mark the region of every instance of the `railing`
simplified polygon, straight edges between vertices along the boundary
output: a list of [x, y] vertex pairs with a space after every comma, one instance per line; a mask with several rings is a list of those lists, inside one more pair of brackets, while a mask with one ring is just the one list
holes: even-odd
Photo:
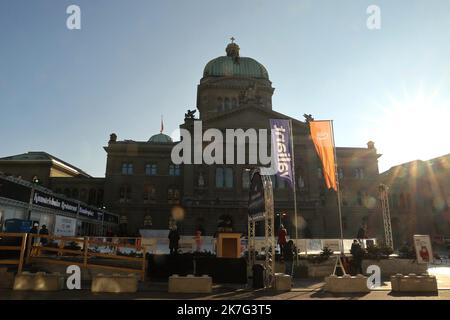
[[[28, 262], [45, 262], [51, 264], [76, 265], [85, 268], [100, 268], [133, 273], [137, 273], [141, 275], [141, 280], [145, 280], [146, 267], [145, 248], [140, 245], [140, 238], [98, 237], [71, 237], [29, 234], [28, 239], [28, 248], [26, 257]], [[111, 265], [117, 263], [137, 264], [139, 267]], [[105, 263], [100, 265], [99, 261]], [[98, 260], [96, 264], [95, 260]]]
[[17, 259], [14, 257], [7, 259], [2, 259], [0, 256], [0, 265], [17, 265], [19, 275], [22, 271], [24, 262], [24, 257], [27, 241], [27, 233], [0, 233], [0, 253], [7, 252], [15, 252], [15, 251], [19, 252], [19, 258]]

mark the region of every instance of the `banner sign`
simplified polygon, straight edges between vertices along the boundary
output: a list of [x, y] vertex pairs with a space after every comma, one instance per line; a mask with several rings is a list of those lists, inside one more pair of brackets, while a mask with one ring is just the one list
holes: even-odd
[[420, 265], [421, 264], [433, 263], [434, 258], [431, 244], [430, 237], [429, 235], [415, 235], [413, 236], [414, 240], [414, 244], [416, 252], [417, 261]]
[[275, 174], [279, 177], [288, 181], [291, 187], [293, 187], [293, 176], [292, 161], [291, 138], [291, 134], [290, 121], [282, 119], [270, 119], [271, 137], [271, 141], [274, 148], [271, 148], [275, 154], [271, 156], [276, 162], [277, 173]]
[[264, 185], [259, 171], [255, 170], [251, 175], [251, 180], [249, 192], [248, 213], [252, 219], [264, 217], [265, 208]]
[[26, 203], [29, 203], [31, 194], [31, 188], [9, 180], [2, 177], [0, 177], [0, 197], [2, 197], [19, 201]]
[[331, 121], [327, 120], [325, 121], [311, 121], [309, 122], [311, 134], [311, 137], [318, 155], [321, 160], [323, 167], [323, 174], [325, 181], [326, 185], [329, 189], [333, 189], [337, 192], [336, 165], [336, 160], [334, 154], [334, 142]]
[[80, 205], [79, 214], [81, 216], [91, 219], [102, 221], [104, 213], [103, 212], [87, 206]]
[[76, 214], [78, 210], [78, 204], [75, 202], [67, 200], [57, 197], [35, 190], [33, 197], [33, 204], [38, 205], [44, 207], [71, 213]]
[[76, 219], [57, 215], [55, 217], [54, 235], [59, 236], [75, 236], [76, 232]]

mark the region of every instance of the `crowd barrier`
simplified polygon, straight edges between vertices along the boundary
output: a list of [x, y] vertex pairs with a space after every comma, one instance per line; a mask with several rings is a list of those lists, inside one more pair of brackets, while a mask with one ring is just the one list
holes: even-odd
[[[300, 255], [319, 254], [325, 246], [336, 254], [340, 253], [343, 245], [344, 253], [349, 253], [354, 239], [293, 239]], [[181, 236], [179, 243], [179, 251], [182, 253], [190, 253], [198, 251], [216, 253], [216, 239], [211, 236], [205, 236], [201, 237], [200, 242], [197, 237], [189, 236]], [[153, 254], [169, 254], [169, 240], [165, 237], [152, 237], [150, 238], [142, 238], [142, 246], [146, 247], [146, 252]], [[258, 253], [264, 253], [265, 241], [265, 237], [255, 237], [255, 248]], [[377, 242], [375, 238], [361, 240], [362, 246], [365, 249], [369, 243], [376, 244]], [[247, 238], [241, 238], [241, 250], [243, 256], [247, 250]]]
[[[122, 272], [130, 272], [140, 274], [142, 281], [145, 277], [146, 269], [145, 248], [141, 246], [141, 242], [140, 238], [102, 237], [71, 237], [29, 234], [26, 257], [27, 262], [43, 262], [51, 264], [76, 265], [85, 268], [99, 268]], [[113, 265], [121, 262], [122, 266]]]
[[27, 233], [4, 233], [0, 232], [0, 265], [17, 265], [17, 268], [19, 275], [22, 271], [24, 262], [26, 245], [27, 241]]

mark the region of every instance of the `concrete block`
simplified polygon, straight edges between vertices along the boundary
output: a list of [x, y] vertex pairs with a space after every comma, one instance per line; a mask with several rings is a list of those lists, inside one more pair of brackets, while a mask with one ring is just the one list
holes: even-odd
[[393, 283], [393, 279], [391, 277], [392, 291], [395, 292], [423, 292], [436, 293], [438, 292], [437, 281], [435, 276], [426, 274], [418, 275], [414, 274], [410, 274], [407, 276], [397, 275]]
[[289, 275], [281, 273], [275, 273], [274, 282], [274, 287], [273, 285], [274, 290], [279, 291], [290, 291], [292, 287], [292, 277]]
[[121, 293], [132, 293], [137, 292], [138, 286], [138, 281], [137, 277], [133, 274], [125, 275], [117, 274], [109, 275], [105, 275], [100, 273], [92, 277], [93, 279], [91, 285], [91, 292]]
[[20, 274], [16, 275], [13, 288], [14, 290], [29, 291], [57, 291], [62, 289], [64, 283], [63, 278], [59, 273], [53, 274], [47, 274], [43, 272], [39, 272], [34, 274], [27, 272], [23, 272]]
[[340, 277], [333, 275], [325, 278], [325, 290], [332, 293], [369, 293], [370, 291], [367, 285], [367, 277], [360, 275], [353, 277], [349, 275], [345, 275]]
[[177, 275], [173, 275], [169, 277], [169, 287], [168, 289], [169, 293], [212, 293], [212, 277], [205, 275], [198, 277], [191, 275], [187, 275], [186, 277], [182, 277]]
[[7, 268], [0, 268], [0, 288], [3, 289], [12, 289], [14, 284], [14, 277], [15, 279], [14, 273], [10, 272], [7, 272]]

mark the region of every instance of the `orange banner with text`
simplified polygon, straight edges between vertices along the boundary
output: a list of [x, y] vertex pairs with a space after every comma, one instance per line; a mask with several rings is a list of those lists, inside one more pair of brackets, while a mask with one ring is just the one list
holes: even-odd
[[334, 151], [333, 135], [331, 121], [327, 120], [328, 121], [310, 121], [309, 123], [311, 132], [311, 136], [317, 152], [322, 162], [323, 168], [323, 175], [325, 179], [326, 184], [329, 189], [331, 188], [337, 191], [336, 169]]

